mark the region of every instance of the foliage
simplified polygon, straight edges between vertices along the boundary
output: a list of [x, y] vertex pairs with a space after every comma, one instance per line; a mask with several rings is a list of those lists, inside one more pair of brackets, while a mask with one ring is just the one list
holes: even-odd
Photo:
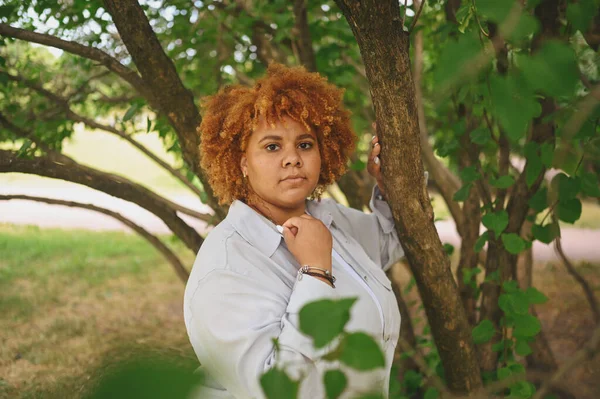
[[[598, 54], [589, 44], [599, 0], [564, 0], [559, 7], [542, 0], [515, 1], [463, 0], [455, 11], [450, 2], [434, 0], [426, 4], [410, 40], [419, 32], [424, 33], [422, 79], [423, 105], [429, 137], [443, 166], [456, 176], [460, 184], [448, 197], [465, 204], [475, 196], [484, 230], [473, 245], [460, 251], [496, 251], [515, 259], [537, 240], [550, 245], [561, 233], [561, 223], [574, 224], [582, 215], [582, 199], [599, 197], [600, 146], [598, 102], [593, 100], [599, 79]], [[0, 143], [17, 147], [19, 156], [26, 157], [46, 151], [37, 142], [60, 152], [77, 125], [72, 114], [99, 121], [129, 137], [134, 133], [156, 134], [178, 159], [177, 169], [202, 190], [189, 166], [182, 161], [180, 144], [170, 121], [122, 79], [106, 71], [94, 61], [66, 53], [57, 54], [4, 36], [0, 41], [0, 114], [28, 133], [28, 137], [0, 125]], [[263, 73], [269, 60], [300, 64], [292, 3], [281, 0], [248, 2], [159, 0], [141, 2], [152, 28], [196, 102], [227, 84], [250, 83]], [[492, 291], [502, 319], [488, 318], [479, 309], [472, 333], [473, 342], [498, 354], [494, 371], [485, 375], [488, 381], [502, 380], [525, 371], [518, 360], [531, 353], [531, 344], [541, 333], [540, 321], [531, 313], [531, 306], [547, 300], [545, 296], [533, 287], [519, 287], [510, 274], [510, 264], [490, 265], [463, 269], [458, 280], [477, 301]], [[361, 140], [350, 170], [364, 171], [368, 145], [365, 133], [375, 118], [359, 51], [348, 24], [332, 0], [306, 3], [316, 69], [345, 90], [345, 101], [353, 113], [353, 122]], [[104, 51], [130, 69], [137, 70], [101, 1], [6, 0], [0, 7], [0, 21], [26, 29], [39, 31]], [[300, 313], [301, 330], [313, 338], [316, 349], [335, 343], [325, 359], [360, 371], [382, 366], [383, 356], [375, 341], [361, 332], [344, 332], [353, 299], [313, 303]], [[421, 372], [407, 370], [397, 392], [397, 396], [421, 394], [430, 399], [438, 396]], [[263, 377], [263, 386], [270, 397], [279, 397], [282, 390], [293, 396], [298, 384], [275, 368]], [[417, 340], [418, 349], [427, 349], [425, 361], [443, 381], [445, 373], [429, 330]], [[348, 383], [342, 371], [330, 371], [323, 377], [328, 398], [339, 397]], [[524, 381], [512, 384], [507, 396], [528, 398], [536, 391], [530, 383]], [[52, 93], [55, 98], [31, 87], [33, 83]], [[533, 223], [530, 231], [520, 231], [525, 221]], [[558, 15], [539, 12], [546, 6]], [[410, 13], [405, 25], [413, 22]], [[325, 314], [327, 323], [318, 323]]]

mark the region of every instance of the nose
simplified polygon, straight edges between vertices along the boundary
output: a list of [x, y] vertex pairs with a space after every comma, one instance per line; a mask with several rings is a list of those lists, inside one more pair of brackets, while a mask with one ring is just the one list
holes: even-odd
[[293, 148], [285, 152], [282, 160], [282, 164], [284, 168], [290, 165], [298, 167], [302, 167], [303, 165], [302, 159], [297, 148]]

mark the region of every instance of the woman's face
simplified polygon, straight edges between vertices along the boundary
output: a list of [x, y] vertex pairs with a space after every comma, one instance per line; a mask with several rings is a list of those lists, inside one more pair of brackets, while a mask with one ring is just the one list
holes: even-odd
[[274, 127], [268, 125], [263, 119], [250, 137], [245, 153], [242, 157], [241, 162], [242, 171], [246, 173], [250, 186], [257, 196], [270, 205], [282, 210], [290, 210], [302, 207], [306, 198], [311, 195], [318, 184], [321, 166], [321, 160], [316, 135], [312, 130], [308, 131], [304, 125], [286, 116], [281, 122], [277, 122]]

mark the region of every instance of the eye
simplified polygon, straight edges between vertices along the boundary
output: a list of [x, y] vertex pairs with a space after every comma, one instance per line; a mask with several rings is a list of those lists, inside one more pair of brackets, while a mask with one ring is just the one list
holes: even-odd
[[271, 152], [276, 150], [279, 146], [278, 144], [270, 144], [265, 147], [266, 148], [268, 152], [269, 151]]
[[307, 150], [313, 148], [313, 143], [311, 142], [303, 142], [299, 144], [299, 148]]

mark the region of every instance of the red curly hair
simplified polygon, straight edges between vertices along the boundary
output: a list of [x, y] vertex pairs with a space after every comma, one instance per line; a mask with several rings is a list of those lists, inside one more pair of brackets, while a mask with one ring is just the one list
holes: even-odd
[[209, 182], [220, 204], [230, 204], [236, 199], [247, 202], [251, 194], [240, 167], [241, 158], [246, 149], [250, 135], [257, 128], [259, 119], [265, 118], [266, 122], [272, 125], [286, 115], [306, 126], [307, 130], [312, 129], [316, 134], [322, 161], [319, 181], [312, 198], [319, 198], [326, 187], [341, 177], [345, 172], [348, 159], [354, 150], [357, 141], [350, 122], [350, 112], [343, 106], [342, 99], [344, 90], [338, 88], [317, 73], [308, 73], [304, 67], [287, 67], [281, 64], [271, 63], [268, 68], [266, 76], [257, 81], [253, 88], [239, 85], [225, 87], [216, 94], [202, 99], [203, 119], [198, 131], [201, 137], [201, 166], [207, 174]]

